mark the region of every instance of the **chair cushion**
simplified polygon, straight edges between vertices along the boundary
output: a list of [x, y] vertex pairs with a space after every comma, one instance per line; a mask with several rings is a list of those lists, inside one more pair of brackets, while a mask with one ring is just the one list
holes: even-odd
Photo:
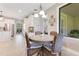
[[38, 48], [42, 47], [42, 45], [34, 42], [30, 42], [30, 46], [31, 50], [33, 48]]
[[48, 49], [50, 51], [54, 50], [53, 49], [53, 46], [50, 44], [43, 46]]
[[54, 43], [49, 42], [45, 42], [44, 45], [52, 45]]
[[58, 33], [60, 34], [57, 34], [57, 36], [55, 45], [54, 52], [60, 52], [62, 47], [62, 41], [63, 37], [62, 33]]
[[40, 42], [36, 42], [30, 41], [30, 44], [41, 45], [41, 43]]
[[31, 49], [34, 48], [41, 48], [43, 46], [39, 45], [32, 44], [30, 47]]

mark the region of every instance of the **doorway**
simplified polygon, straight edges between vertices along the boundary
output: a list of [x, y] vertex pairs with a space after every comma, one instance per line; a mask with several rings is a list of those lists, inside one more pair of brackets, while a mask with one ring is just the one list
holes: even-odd
[[23, 23], [20, 19], [18, 22], [17, 20], [16, 27], [16, 33], [18, 34], [22, 33], [22, 29]]

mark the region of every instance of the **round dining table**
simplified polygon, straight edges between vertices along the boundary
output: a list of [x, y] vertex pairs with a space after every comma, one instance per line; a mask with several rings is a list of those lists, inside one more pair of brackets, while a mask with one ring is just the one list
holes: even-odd
[[44, 52], [44, 44], [45, 46], [48, 42], [52, 42], [54, 40], [54, 36], [49, 35], [45, 34], [41, 34], [39, 35], [33, 35], [29, 36], [30, 41], [36, 42], [37, 44], [41, 44], [42, 46], [39, 52], [41, 51], [41, 55], [43, 56], [44, 55], [43, 50]]
[[39, 35], [33, 35], [28, 37], [33, 41], [40, 42], [49, 42], [54, 40], [54, 36], [43, 34], [44, 35], [41, 34]]

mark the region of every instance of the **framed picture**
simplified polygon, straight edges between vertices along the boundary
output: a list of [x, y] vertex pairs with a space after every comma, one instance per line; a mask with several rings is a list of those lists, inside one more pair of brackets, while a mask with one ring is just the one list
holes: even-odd
[[53, 15], [51, 16], [50, 17], [49, 21], [51, 26], [53, 26], [55, 22], [55, 19]]
[[34, 32], [34, 27], [29, 27], [28, 30], [30, 32]]

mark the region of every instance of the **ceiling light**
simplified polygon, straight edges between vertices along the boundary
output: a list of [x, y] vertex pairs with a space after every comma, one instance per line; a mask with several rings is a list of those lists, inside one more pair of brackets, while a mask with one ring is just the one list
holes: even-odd
[[39, 15], [38, 14], [34, 14], [34, 17], [39, 17]]
[[40, 10], [39, 14], [43, 16], [44, 14], [45, 16], [45, 13], [43, 9], [41, 3], [40, 6]]
[[34, 17], [38, 17], [41, 16], [42, 18], [46, 18], [45, 12], [42, 8], [42, 5], [40, 3], [40, 11], [39, 11], [36, 9], [34, 9]]
[[23, 11], [20, 9], [17, 11], [20, 13]]
[[44, 15], [45, 13], [42, 9], [39, 13], [40, 15]]
[[46, 15], [43, 15], [42, 18], [46, 18]]

